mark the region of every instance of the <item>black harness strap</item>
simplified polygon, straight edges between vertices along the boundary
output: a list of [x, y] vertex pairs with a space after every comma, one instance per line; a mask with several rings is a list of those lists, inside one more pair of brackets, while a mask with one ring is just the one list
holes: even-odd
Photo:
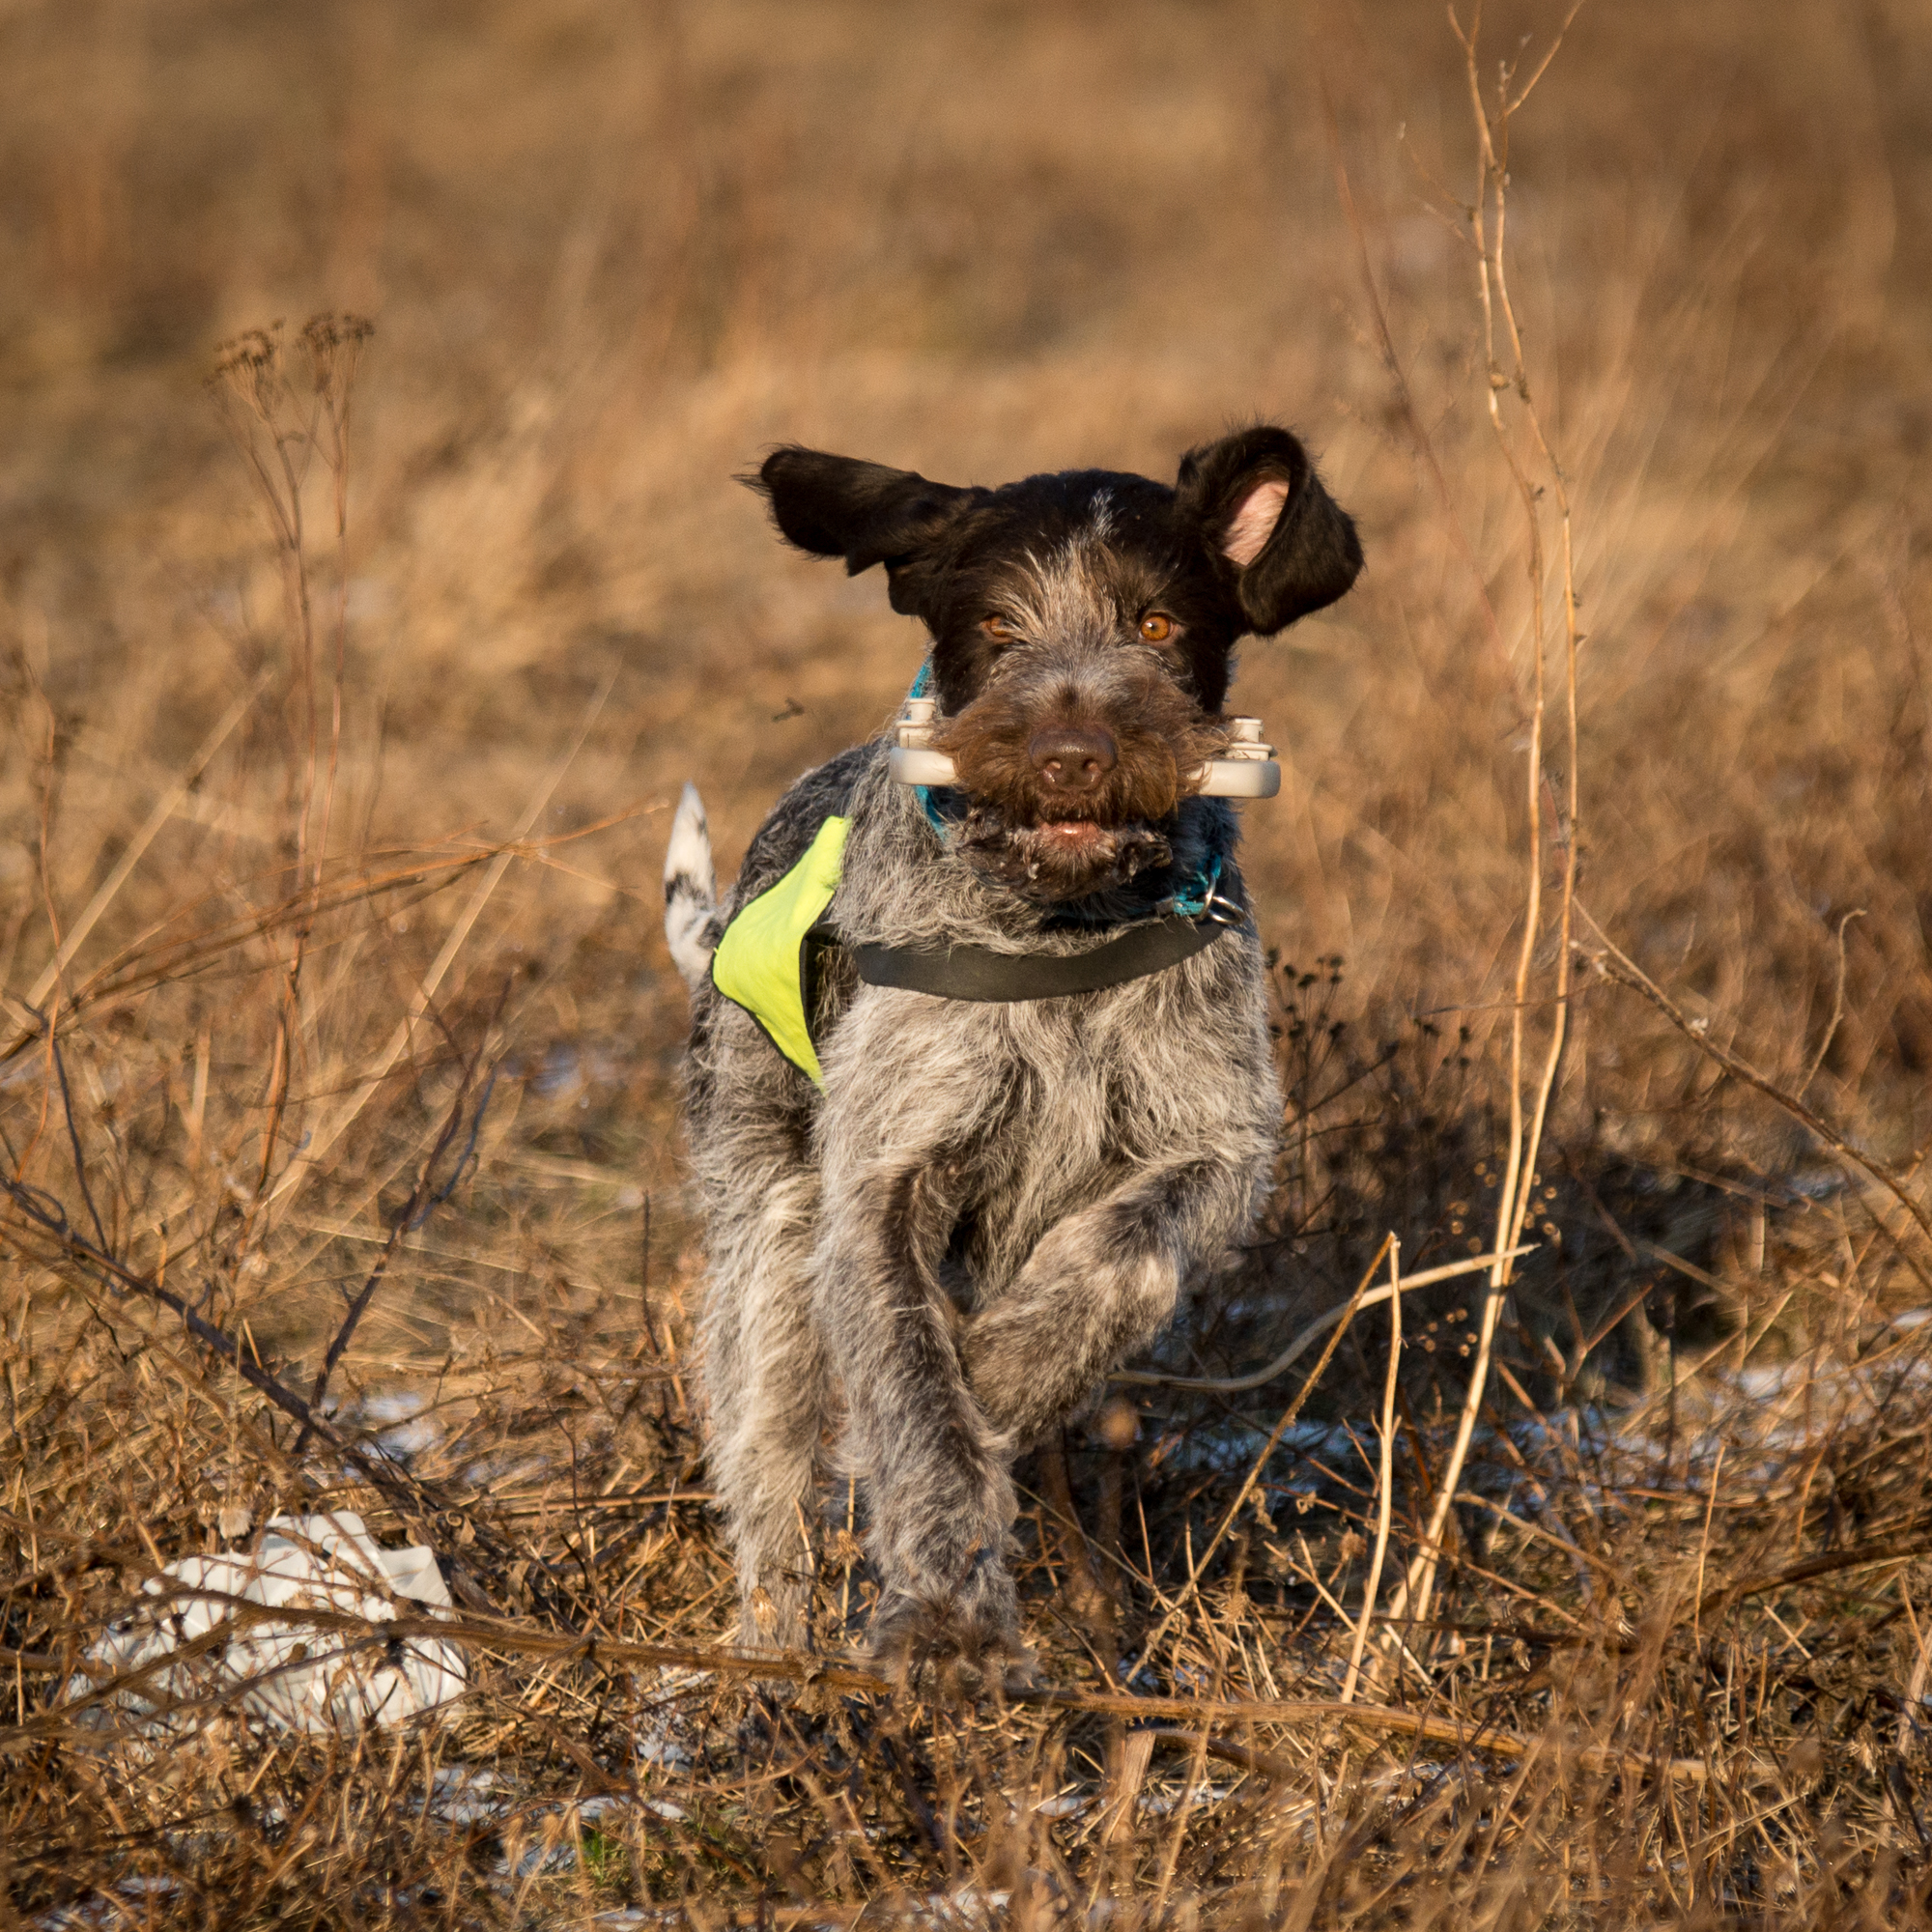
[[823, 923], [813, 927], [810, 937], [844, 947], [854, 958], [861, 980], [868, 985], [900, 988], [958, 1001], [1015, 1003], [1106, 989], [1175, 966], [1203, 951], [1219, 937], [1228, 923], [1212, 918], [1169, 917], [1133, 927], [1092, 951], [1074, 954], [1009, 954], [972, 946], [895, 947], [845, 942], [835, 928]]

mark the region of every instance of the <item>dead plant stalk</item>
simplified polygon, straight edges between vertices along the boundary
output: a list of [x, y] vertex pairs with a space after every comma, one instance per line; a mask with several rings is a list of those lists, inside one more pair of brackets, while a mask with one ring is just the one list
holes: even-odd
[[[310, 394], [299, 399], [290, 382], [280, 325], [250, 330], [224, 347], [210, 384], [224, 425], [248, 470], [276, 546], [283, 584], [293, 681], [302, 723], [296, 752], [299, 772], [292, 827], [295, 889], [312, 895], [311, 913], [294, 925], [287, 958], [256, 1179], [241, 1243], [244, 1256], [260, 1242], [297, 1059], [313, 1058], [317, 1043], [302, 1017], [302, 967], [320, 895], [339, 754], [342, 688], [346, 663], [348, 427], [350, 401], [360, 345], [372, 331], [359, 318], [325, 314], [314, 317], [300, 332]], [[304, 507], [307, 477], [318, 457], [331, 475], [337, 544], [337, 627], [331, 747], [323, 831], [311, 870], [309, 855], [319, 752], [314, 669], [314, 613]]]
[[1379, 1451], [1377, 1489], [1378, 1513], [1375, 1544], [1340, 1701], [1346, 1704], [1352, 1701], [1372, 1623], [1387, 1550], [1392, 1513], [1395, 1415], [1402, 1353], [1402, 1304], [1400, 1291], [1400, 1241], [1391, 1236], [1388, 1245], [1390, 1275], [1389, 1309], [1389, 1352], [1382, 1407], [1378, 1426]]
[[[1461, 45], [1477, 138], [1477, 192], [1464, 212], [1478, 270], [1490, 420], [1522, 505], [1527, 542], [1526, 565], [1531, 604], [1531, 696], [1526, 765], [1526, 900], [1514, 984], [1509, 1075], [1510, 1125], [1493, 1245], [1497, 1255], [1483, 1306], [1477, 1345], [1454, 1441], [1436, 1488], [1422, 1545], [1392, 1603], [1392, 1616], [1420, 1623], [1428, 1617], [1447, 1525], [1483, 1402], [1502, 1306], [1513, 1275], [1513, 1257], [1538, 1179], [1537, 1161], [1566, 1037], [1579, 809], [1577, 672], [1578, 644], [1572, 510], [1564, 474], [1536, 411], [1506, 271], [1507, 169], [1511, 122], [1547, 71], [1582, 1], [1577, 0], [1540, 63], [1518, 89], [1514, 63], [1502, 64], [1492, 115], [1486, 107], [1478, 60], [1480, 0], [1466, 33], [1450, 6], [1449, 22]], [[1564, 697], [1568, 761], [1565, 821], [1555, 827], [1562, 858], [1557, 922], [1558, 938], [1548, 1039], [1525, 1123], [1523, 1068], [1532, 975], [1543, 927], [1544, 733], [1546, 709], [1545, 560], [1540, 496], [1502, 414], [1501, 395], [1511, 389], [1557, 507], [1564, 621]], [[1498, 323], [1507, 335], [1510, 368], [1506, 373], [1498, 355]]]

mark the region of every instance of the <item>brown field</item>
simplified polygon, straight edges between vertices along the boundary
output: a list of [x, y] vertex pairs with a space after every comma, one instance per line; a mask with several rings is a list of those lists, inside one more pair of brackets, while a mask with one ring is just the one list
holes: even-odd
[[[1425, 0], [965, 3], [20, 0], [0, 14], [0, 1926], [539, 1925], [1867, 1926], [1932, 1918], [1932, 1196], [1920, 1180], [1932, 1033], [1926, 450], [1932, 439], [1932, 11], [1591, 0], [1481, 173], [1475, 91], [1492, 136], [1564, 25], [1559, 4], [1490, 7], [1473, 62]], [[978, 1713], [908, 1708], [866, 1676], [860, 1544], [825, 1537], [818, 1680], [783, 1706], [749, 1692], [684, 1358], [703, 1264], [681, 1184], [675, 1081], [685, 1001], [661, 938], [658, 871], [676, 787], [701, 784], [725, 872], [785, 781], [891, 718], [922, 652], [881, 587], [781, 552], [735, 473], [793, 439], [971, 482], [1090, 464], [1169, 475], [1183, 447], [1258, 413], [1298, 428], [1362, 529], [1370, 566], [1343, 605], [1246, 655], [1234, 700], [1285, 748], [1282, 797], [1247, 810], [1247, 867], [1279, 970], [1290, 1119], [1267, 1223], [1124, 1391], [1140, 1411], [1131, 1447], [1076, 1424], [1026, 1461], [1018, 1559], [1044, 1692]], [[86, 1651], [169, 1561], [242, 1544], [273, 1513], [342, 1506], [440, 1557], [462, 1617], [472, 1688], [448, 1720], [346, 1735], [277, 1730], [204, 1664], [78, 1704]], [[1406, 1273], [1492, 1248], [1516, 1225], [1536, 1247], [1491, 1294], [1473, 1273], [1345, 1321], [1334, 1353], [1240, 1391], [1175, 1385], [1254, 1372], [1354, 1290], [1394, 1234]], [[382, 1629], [341, 1616], [309, 1634], [363, 1658]]]

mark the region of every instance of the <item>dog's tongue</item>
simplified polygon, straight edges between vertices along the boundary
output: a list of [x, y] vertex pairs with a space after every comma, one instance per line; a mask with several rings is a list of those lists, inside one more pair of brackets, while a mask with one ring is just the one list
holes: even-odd
[[1043, 821], [1039, 828], [1041, 834], [1069, 849], [1076, 849], [1096, 844], [1105, 837], [1105, 829], [1092, 820], [1066, 820], [1063, 821]]

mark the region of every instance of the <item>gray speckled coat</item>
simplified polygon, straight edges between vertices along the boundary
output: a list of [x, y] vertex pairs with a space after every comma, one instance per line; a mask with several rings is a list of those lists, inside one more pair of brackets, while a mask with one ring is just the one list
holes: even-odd
[[[702, 1342], [714, 1478], [730, 1514], [749, 1642], [803, 1642], [823, 1435], [844, 1416], [844, 1458], [865, 1484], [869, 1550], [885, 1586], [875, 1634], [885, 1650], [915, 1624], [926, 1648], [1013, 1649], [1012, 1585], [1003, 1557], [1014, 1507], [1010, 1458], [1167, 1321], [1187, 1276], [1212, 1264], [1250, 1223], [1270, 1165], [1280, 1117], [1258, 938], [1244, 923], [1179, 966], [1103, 991], [1009, 1005], [966, 1003], [862, 984], [836, 953], [824, 977], [816, 1026], [824, 1093], [780, 1055], [751, 1017], [696, 976], [690, 1063], [689, 1133], [711, 1238]], [[832, 812], [850, 814], [843, 876], [829, 915], [850, 941], [902, 944], [949, 939], [1003, 951], [1075, 951], [1100, 942], [951, 857], [910, 789], [889, 780], [883, 739], [847, 753], [797, 781], [754, 838], [736, 887], [714, 911], [692, 902], [687, 958], [696, 967], [736, 909], [781, 877]], [[1198, 798], [1181, 807], [1174, 867], [1143, 887], [1143, 909], [1215, 854], [1223, 855], [1222, 895], [1244, 904], [1227, 807]]]

